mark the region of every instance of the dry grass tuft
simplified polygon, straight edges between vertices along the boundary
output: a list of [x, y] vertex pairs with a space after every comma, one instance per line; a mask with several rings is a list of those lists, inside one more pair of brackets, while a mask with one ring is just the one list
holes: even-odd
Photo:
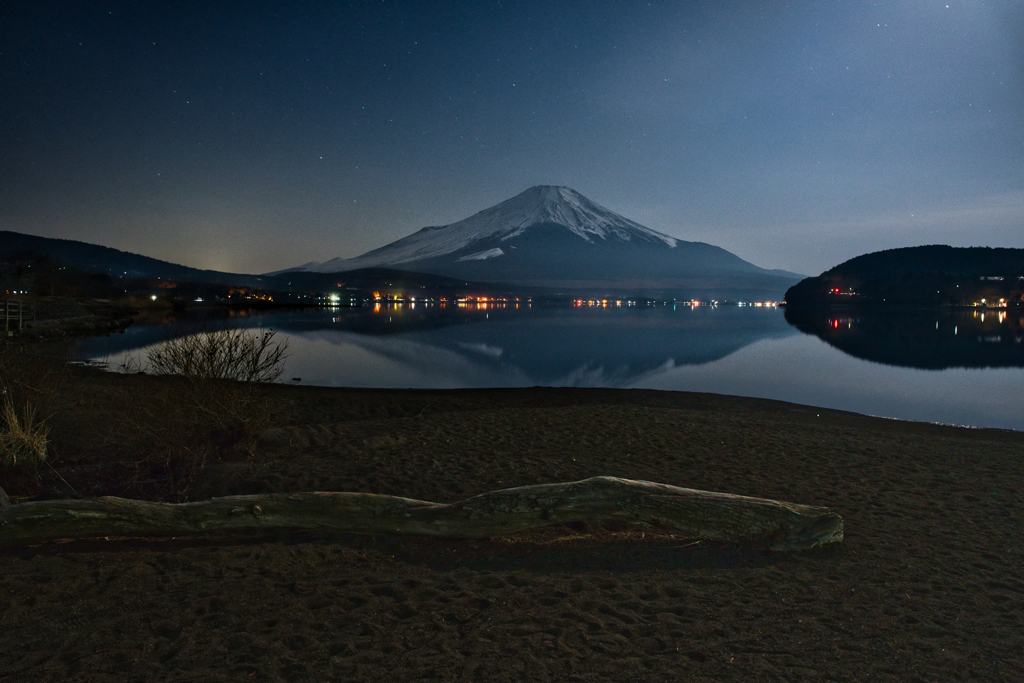
[[8, 397], [4, 399], [0, 420], [0, 469], [5, 471], [26, 472], [35, 472], [47, 459], [48, 429], [44, 423], [37, 420], [33, 407], [29, 404], [25, 405], [20, 416], [12, 400]]
[[67, 367], [61, 362], [32, 353], [32, 349], [13, 341], [3, 340], [0, 344], [0, 438], [0, 472], [6, 473], [5, 482], [19, 487], [18, 482], [36, 481], [39, 467], [47, 462], [53, 454], [52, 424], [67, 403]]

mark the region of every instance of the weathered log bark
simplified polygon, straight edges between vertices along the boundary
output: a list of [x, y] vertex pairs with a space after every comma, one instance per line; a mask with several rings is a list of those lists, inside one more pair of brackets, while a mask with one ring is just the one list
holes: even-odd
[[519, 487], [485, 493], [457, 503], [443, 504], [369, 493], [321, 492], [232, 496], [185, 504], [167, 504], [110, 497], [76, 500], [57, 500], [22, 503], [0, 509], [0, 545], [25, 545], [60, 539], [181, 536], [241, 529], [290, 529], [380, 533], [400, 533], [471, 538], [493, 536], [556, 523], [613, 520], [670, 528], [692, 538], [731, 542], [760, 540], [775, 550], [801, 550], [843, 540], [843, 519], [829, 509], [765, 499], [681, 488], [663, 484], [608, 477], [596, 477], [580, 481]]

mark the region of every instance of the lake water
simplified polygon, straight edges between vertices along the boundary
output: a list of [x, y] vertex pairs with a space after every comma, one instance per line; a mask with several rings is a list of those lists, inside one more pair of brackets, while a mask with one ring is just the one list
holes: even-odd
[[[289, 355], [283, 380], [299, 378], [303, 384], [390, 388], [445, 388], [555, 386], [638, 388], [708, 392], [768, 398], [900, 419], [1024, 430], [1024, 320], [1018, 312], [922, 311], [859, 313], [800, 312], [764, 307], [720, 307], [679, 305], [587, 307], [521, 305], [459, 307], [411, 306], [233, 312], [239, 322], [259, 329], [272, 328], [289, 341]], [[83, 341], [76, 349], [78, 359], [118, 364], [127, 354], [141, 354], [168, 333], [164, 318], [141, 318], [127, 333]], [[189, 315], [184, 322], [227, 313], [200, 310]]]

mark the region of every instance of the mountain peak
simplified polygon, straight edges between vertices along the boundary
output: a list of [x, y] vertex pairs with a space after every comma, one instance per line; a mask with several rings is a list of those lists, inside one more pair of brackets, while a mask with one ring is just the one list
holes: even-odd
[[500, 203], [493, 208], [512, 203], [537, 205], [564, 204], [562, 203], [576, 204], [587, 203], [597, 205], [577, 191], [567, 186], [545, 185], [536, 185], [505, 201]]
[[537, 197], [541, 201], [557, 201], [564, 197], [569, 196], [582, 197], [582, 195], [573, 189], [566, 186], [548, 185], [537, 185], [528, 189], [516, 196], [519, 197]]
[[553, 206], [559, 205], [572, 207], [589, 205], [593, 209], [612, 214], [609, 210], [599, 206], [577, 191], [566, 186], [544, 185], [538, 185], [530, 188], [510, 199], [503, 202], [495, 207], [513, 203], [531, 205], [538, 207], [544, 207], [549, 209]]
[[504, 232], [502, 239], [509, 239], [518, 235], [531, 226], [546, 223], [561, 225], [590, 243], [596, 238], [604, 240], [614, 237], [627, 242], [634, 237], [644, 240], [660, 241], [671, 248], [676, 246], [677, 240], [632, 221], [598, 204], [571, 188], [563, 186], [537, 185], [470, 218], [445, 227], [449, 229], [470, 228], [474, 233], [483, 228], [483, 234], [490, 235], [499, 232]]

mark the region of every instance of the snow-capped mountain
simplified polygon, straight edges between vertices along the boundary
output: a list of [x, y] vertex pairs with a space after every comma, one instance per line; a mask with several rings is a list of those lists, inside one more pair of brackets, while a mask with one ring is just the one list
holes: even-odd
[[[628, 242], [634, 239], [656, 242], [674, 248], [677, 240], [629, 220], [597, 204], [570, 188], [551, 186], [535, 186], [512, 198], [451, 225], [426, 227], [407, 237], [352, 259], [337, 258], [316, 265], [307, 264], [299, 268], [321, 272], [335, 272], [367, 267], [397, 267], [401, 264], [457, 254], [456, 261], [483, 260], [505, 256], [512, 247], [512, 240], [523, 235], [530, 227], [548, 224], [561, 226], [587, 242], [610, 239]], [[481, 248], [497, 242], [499, 246]]]
[[636, 223], [601, 206], [568, 187], [537, 186], [455, 224], [427, 228], [355, 258], [313, 262], [281, 272], [298, 271], [329, 273], [376, 267], [388, 267], [480, 281], [559, 289], [687, 292], [735, 297], [741, 291], [764, 298], [780, 299], [787, 288], [801, 278], [793, 274], [761, 269], [718, 247], [704, 243], [679, 240]]

